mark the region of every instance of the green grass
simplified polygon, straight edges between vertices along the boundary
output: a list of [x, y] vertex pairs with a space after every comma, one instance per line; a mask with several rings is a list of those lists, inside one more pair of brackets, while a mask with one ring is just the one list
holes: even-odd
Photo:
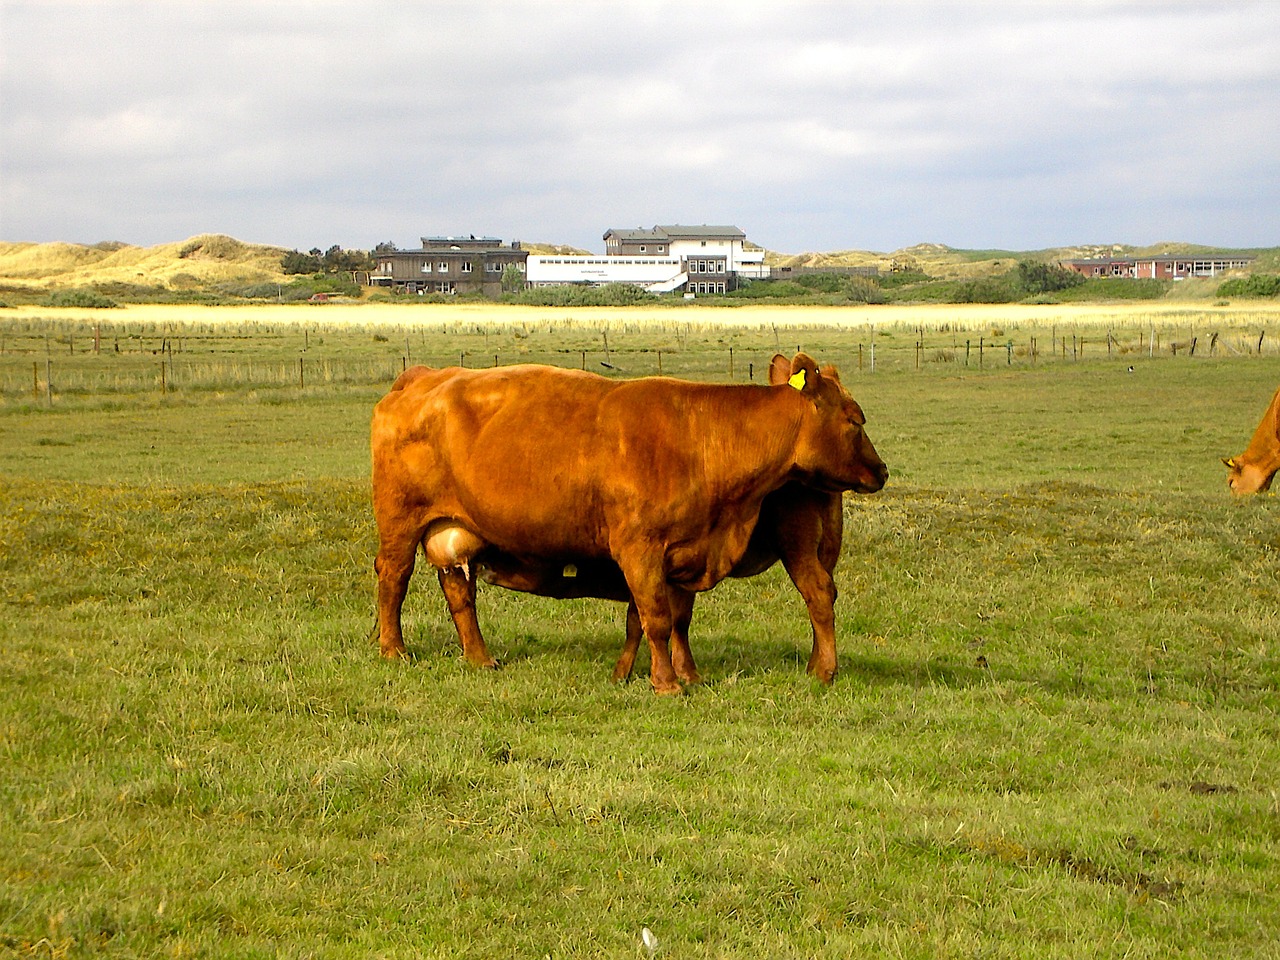
[[[0, 954], [65, 957], [637, 957], [648, 925], [669, 957], [1270, 957], [1279, 938], [1280, 602], [1280, 518], [1274, 497], [1229, 500], [1217, 457], [1242, 450], [1280, 376], [1278, 357], [1107, 359], [987, 368], [912, 363], [914, 336], [898, 332], [899, 365], [849, 377], [892, 478], [883, 494], [847, 499], [838, 617], [842, 673], [828, 690], [805, 678], [809, 631], [803, 606], [781, 571], [721, 586], [698, 601], [692, 640], [706, 684], [683, 698], [655, 699], [641, 680], [618, 688], [607, 679], [622, 636], [622, 607], [481, 590], [481, 617], [502, 672], [477, 672], [462, 662], [433, 576], [418, 572], [405, 609], [412, 663], [382, 663], [372, 642], [374, 529], [368, 500], [367, 417], [384, 384], [347, 384], [62, 394], [52, 407], [13, 397], [0, 410]], [[812, 331], [817, 346], [846, 351], [833, 332]]]

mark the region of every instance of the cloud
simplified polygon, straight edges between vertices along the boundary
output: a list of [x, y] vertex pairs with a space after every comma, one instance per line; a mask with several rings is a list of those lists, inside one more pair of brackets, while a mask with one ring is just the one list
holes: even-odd
[[606, 227], [661, 222], [733, 222], [773, 249], [891, 248], [925, 239], [971, 246], [1040, 246], [1105, 238], [1145, 242], [1174, 238], [1244, 245], [1280, 243], [1260, 213], [1280, 200], [1280, 118], [1270, 104], [1280, 84], [1280, 9], [1268, 3], [959, 4], [913, 0], [894, 4], [634, 3], [318, 3], [4, 2], [0, 83], [0, 234], [7, 238], [159, 242], [213, 229], [287, 246], [366, 245], [438, 232], [482, 232], [598, 247]]

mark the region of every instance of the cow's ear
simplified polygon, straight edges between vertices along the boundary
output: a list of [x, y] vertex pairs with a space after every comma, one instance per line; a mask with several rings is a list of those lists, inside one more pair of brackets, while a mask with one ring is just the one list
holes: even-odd
[[790, 372], [786, 379], [808, 396], [816, 390], [821, 376], [816, 363], [812, 358], [803, 353], [797, 353], [790, 363]]
[[791, 366], [791, 362], [787, 358], [780, 354], [776, 354], [773, 358], [770, 365], [768, 379], [770, 384], [775, 386], [787, 383], [792, 373]]

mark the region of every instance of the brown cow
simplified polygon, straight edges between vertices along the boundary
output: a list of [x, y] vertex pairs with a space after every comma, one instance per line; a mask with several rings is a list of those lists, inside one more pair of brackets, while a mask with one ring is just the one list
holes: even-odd
[[1237, 457], [1222, 460], [1229, 469], [1227, 480], [1229, 487], [1234, 494], [1248, 494], [1267, 491], [1280, 467], [1280, 389], [1278, 389], [1257, 428], [1246, 450]]
[[[843, 506], [840, 495], [813, 489], [792, 481], [765, 497], [745, 555], [728, 575], [737, 579], [761, 574], [780, 559], [809, 610], [813, 641], [807, 672], [828, 684], [833, 681], [837, 666], [834, 624], [834, 603], [837, 593], [833, 577], [842, 544]], [[642, 635], [638, 613], [619, 568], [611, 560], [591, 561], [582, 558], [571, 564], [539, 563], [521, 566], [514, 558], [487, 550], [485, 561], [477, 564], [475, 574], [486, 583], [557, 599], [591, 597], [627, 602], [626, 641], [612, 674], [616, 682], [630, 678]], [[687, 638], [695, 595], [668, 584], [673, 615], [672, 656], [678, 675], [688, 682], [700, 681]], [[467, 622], [458, 628], [459, 637], [481, 632], [473, 605], [454, 614]], [[791, 372], [786, 359], [769, 367], [770, 382], [777, 385], [787, 382]]]
[[826, 492], [879, 490], [888, 472], [863, 431], [864, 416], [830, 369], [821, 373], [811, 358], [798, 353], [788, 365], [788, 384], [768, 386], [707, 385], [658, 377], [616, 382], [591, 374], [530, 365], [484, 370], [412, 370], [401, 377], [375, 409], [371, 432], [374, 504], [381, 542], [376, 562], [381, 653], [389, 658], [404, 655], [400, 613], [419, 543], [438, 572], [467, 660], [482, 667], [495, 665], [475, 624], [473, 562], [518, 578], [526, 570], [583, 563], [588, 576], [567, 595], [603, 595], [609, 575], [598, 561], [616, 563], [651, 647], [651, 685], [659, 693], [679, 692], [676, 676], [695, 681], [695, 668], [678, 641], [675, 665], [669, 648], [673, 617], [672, 592], [709, 590], [742, 560], [766, 496], [793, 479]]
[[[834, 626], [834, 603], [837, 591], [832, 575], [840, 553], [843, 524], [841, 495], [815, 490], [793, 481], [765, 497], [746, 552], [728, 576], [738, 578], [756, 576], [780, 560], [808, 606], [814, 641], [807, 671], [828, 685], [834, 679], [837, 663]], [[475, 576], [489, 584], [558, 599], [589, 597], [627, 602], [626, 639], [612, 676], [616, 682], [629, 679], [643, 634], [637, 610], [620, 570], [614, 561], [581, 559], [569, 564], [538, 562], [521, 564], [512, 557], [490, 550], [474, 565]], [[668, 595], [672, 610], [671, 654], [678, 676], [690, 684], [701, 681], [687, 640], [695, 595], [668, 583]], [[466, 620], [458, 629], [460, 637], [480, 630], [473, 605], [456, 612], [455, 620]]]
[[[781, 560], [787, 573], [807, 605], [814, 639], [806, 672], [828, 685], [833, 681], [837, 668], [834, 609], [837, 592], [833, 575], [841, 550], [843, 526], [843, 506], [841, 496], [791, 482], [765, 498], [758, 521], [745, 554], [729, 575], [737, 579], [759, 575]], [[687, 642], [695, 595], [686, 591], [672, 589], [673, 622], [672, 650], [694, 662]], [[616, 682], [629, 678], [643, 633], [634, 603], [628, 603], [625, 644], [612, 674]]]

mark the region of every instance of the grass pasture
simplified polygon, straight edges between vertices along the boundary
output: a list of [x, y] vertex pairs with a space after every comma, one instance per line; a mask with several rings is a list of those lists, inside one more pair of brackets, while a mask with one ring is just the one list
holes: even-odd
[[[500, 310], [423, 325], [376, 311], [309, 327], [267, 314], [5, 314], [0, 333], [0, 953], [23, 957], [638, 957], [647, 925], [665, 957], [1274, 957], [1280, 936], [1280, 511], [1273, 496], [1231, 501], [1217, 458], [1242, 450], [1280, 378], [1280, 323], [1260, 310], [1048, 315], [936, 309], [875, 323], [877, 371], [869, 370], [870, 325], [857, 317], [734, 312], [723, 326], [692, 313], [561, 318]], [[839, 363], [892, 475], [882, 494], [848, 499], [837, 611], [842, 673], [828, 690], [803, 676], [809, 641], [804, 607], [780, 569], [700, 598], [692, 638], [706, 684], [681, 698], [653, 698], [643, 680], [617, 688], [607, 678], [624, 629], [619, 605], [545, 600], [481, 588], [481, 618], [503, 671], [483, 674], [462, 663], [433, 577], [419, 570], [405, 608], [410, 664], [381, 663], [371, 642], [374, 532], [368, 504], [367, 427], [370, 408], [406, 359], [413, 362], [541, 360], [635, 373], [663, 372], [714, 379], [741, 379], [795, 345]], [[1002, 344], [979, 365], [965, 339]], [[1171, 347], [1219, 333], [1213, 352]]]

